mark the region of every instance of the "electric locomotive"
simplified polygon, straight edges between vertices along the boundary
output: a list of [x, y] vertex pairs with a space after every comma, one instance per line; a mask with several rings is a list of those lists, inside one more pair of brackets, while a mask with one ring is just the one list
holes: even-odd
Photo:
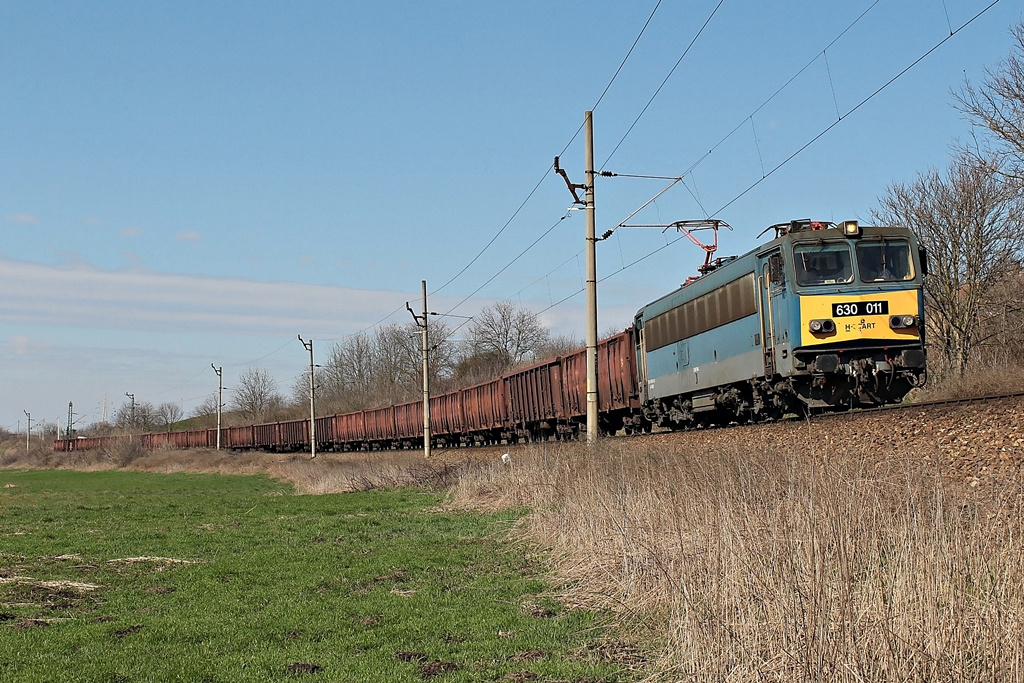
[[926, 257], [910, 230], [898, 227], [867, 227], [850, 220], [839, 225], [805, 219], [774, 225], [775, 239], [741, 256], [718, 260], [718, 268], [639, 310], [633, 323], [643, 418], [656, 425], [672, 428], [778, 418], [785, 414], [879, 405], [900, 402], [913, 387], [922, 386], [926, 379], [924, 309], [922, 278], [926, 273]]

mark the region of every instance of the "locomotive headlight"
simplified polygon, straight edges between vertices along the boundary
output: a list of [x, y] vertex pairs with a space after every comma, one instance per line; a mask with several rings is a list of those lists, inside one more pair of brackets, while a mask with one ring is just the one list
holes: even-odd
[[916, 318], [912, 315], [895, 315], [890, 317], [890, 327], [894, 329], [902, 329], [914, 327], [916, 324]]
[[812, 333], [817, 334], [830, 334], [836, 331], [835, 321], [828, 319], [815, 319], [810, 321], [809, 322], [809, 328]]

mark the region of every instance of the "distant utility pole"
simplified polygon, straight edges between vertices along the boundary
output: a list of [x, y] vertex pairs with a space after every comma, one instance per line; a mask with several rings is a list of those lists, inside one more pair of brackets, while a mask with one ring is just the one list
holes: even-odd
[[[587, 439], [590, 444], [597, 443], [598, 433], [597, 335], [596, 222], [594, 188], [594, 177], [593, 120], [592, 111], [586, 111], [584, 119], [585, 131], [585, 183], [581, 185], [572, 183], [564, 169], [560, 168], [558, 156], [554, 160], [554, 171], [563, 177], [574, 199], [574, 204], [586, 206], [586, 255], [587, 265], [586, 288], [586, 344], [587, 378], [586, 388], [587, 398]], [[585, 197], [582, 201], [576, 191], [581, 189], [585, 191]]]
[[218, 368], [211, 362], [211, 366], [217, 375], [218, 379], [217, 417], [216, 451], [221, 449], [222, 410], [222, 396], [223, 390], [222, 367]]
[[73, 406], [73, 402], [69, 400], [69, 408], [67, 424], [66, 437], [69, 440], [73, 438], [72, 430], [74, 419]]
[[23, 410], [27, 417], [28, 418], [26, 432], [26, 451], [28, 451], [30, 447], [30, 443], [31, 423], [32, 420], [31, 415], [28, 411]]
[[428, 316], [427, 301], [427, 281], [422, 280], [422, 295], [423, 307], [421, 316], [417, 316], [411, 308], [410, 304], [406, 301], [406, 307], [412, 316], [415, 322], [421, 329], [422, 342], [423, 406], [424, 433], [423, 438], [424, 457], [429, 458], [431, 454], [430, 406], [428, 348], [428, 329], [427, 320]]
[[125, 395], [130, 398], [131, 402], [130, 417], [130, 425], [131, 429], [134, 429], [136, 424], [135, 413], [135, 395], [132, 393], [126, 392]]
[[298, 335], [298, 339], [309, 352], [310, 356], [309, 375], [310, 420], [310, 437], [311, 459], [316, 458], [316, 441], [315, 418], [315, 393], [314, 370], [314, 360], [313, 341], [312, 339], [307, 342], [302, 339], [301, 335]]

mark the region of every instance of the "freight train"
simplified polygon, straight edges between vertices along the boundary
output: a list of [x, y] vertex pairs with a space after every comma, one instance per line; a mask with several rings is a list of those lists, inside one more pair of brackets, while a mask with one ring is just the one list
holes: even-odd
[[[599, 425], [605, 435], [773, 420], [789, 414], [842, 410], [900, 402], [912, 388], [924, 385], [926, 376], [923, 282], [927, 266], [926, 254], [908, 228], [798, 220], [769, 227], [776, 232], [773, 240], [739, 257], [720, 258], [702, 268], [703, 275], [639, 310], [631, 327], [597, 344]], [[586, 349], [511, 371], [491, 381], [430, 398], [432, 446], [451, 447], [573, 438], [586, 429]], [[422, 400], [315, 419], [317, 450], [377, 450], [423, 447]], [[224, 448], [293, 451], [309, 449], [309, 419], [222, 428], [221, 443]], [[143, 434], [137, 437], [148, 448], [213, 448], [217, 442], [216, 429]], [[56, 440], [55, 451], [93, 449], [118, 436]]]

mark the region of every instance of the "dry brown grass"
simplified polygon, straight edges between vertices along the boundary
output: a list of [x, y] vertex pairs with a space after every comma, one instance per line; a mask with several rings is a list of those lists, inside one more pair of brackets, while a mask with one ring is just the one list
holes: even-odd
[[1024, 680], [1024, 496], [1019, 475], [977, 488], [947, 479], [939, 467], [903, 452], [871, 459], [828, 457], [795, 430], [790, 446], [754, 453], [749, 446], [682, 452], [668, 440], [606, 441], [590, 452], [584, 445], [536, 447], [515, 455], [511, 464], [483, 463], [462, 479], [453, 496], [455, 502], [478, 507], [521, 506], [534, 510], [520, 530], [529, 540], [551, 549], [572, 601], [615, 611], [643, 638], [663, 645], [664, 655], [652, 680], [805, 681], [842, 680]]
[[234, 452], [227, 450], [198, 449], [183, 451], [168, 449], [146, 451], [136, 443], [122, 442], [111, 447], [84, 452], [62, 453], [40, 445], [26, 452], [23, 447], [5, 450], [0, 466], [18, 468], [96, 470], [120, 468], [163, 473], [184, 472], [231, 474], [264, 474], [294, 484], [302, 494], [338, 493], [409, 486], [445, 489], [455, 482], [468, 459], [479, 454], [471, 451], [438, 452], [438, 456], [426, 462], [419, 451], [406, 451], [362, 453], [322, 453], [313, 461], [307, 453], [278, 454], [259, 452]]
[[987, 364], [977, 363], [969, 373], [962, 377], [955, 373], [932, 373], [924, 389], [913, 391], [912, 401], [920, 401], [944, 400], [1014, 393], [1024, 391], [1024, 366], [1000, 364]]

